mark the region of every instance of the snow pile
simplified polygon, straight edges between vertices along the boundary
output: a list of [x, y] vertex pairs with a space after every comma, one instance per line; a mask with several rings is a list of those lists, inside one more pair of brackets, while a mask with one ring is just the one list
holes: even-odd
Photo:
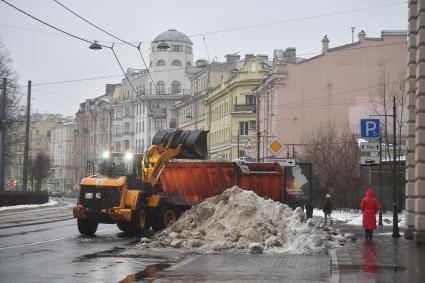
[[10, 210], [21, 209], [38, 208], [40, 207], [53, 206], [58, 204], [58, 202], [54, 200], [50, 200], [49, 198], [49, 202], [42, 204], [34, 204], [22, 205], [6, 206], [0, 207], [0, 211]]
[[226, 251], [241, 249], [247, 249], [254, 244], [262, 245], [265, 252], [314, 253], [326, 253], [329, 241], [340, 242], [346, 237], [336, 234], [332, 235], [327, 227], [320, 221], [310, 219], [305, 221], [304, 213], [299, 207], [294, 211], [285, 205], [271, 200], [267, 200], [257, 196], [254, 192], [243, 190], [237, 187], [228, 189], [222, 194], [205, 200], [201, 203], [184, 213], [181, 218], [166, 229], [153, 236], [150, 242], [144, 241], [143, 246], [169, 248], [184, 248], [192, 251], [203, 252]]

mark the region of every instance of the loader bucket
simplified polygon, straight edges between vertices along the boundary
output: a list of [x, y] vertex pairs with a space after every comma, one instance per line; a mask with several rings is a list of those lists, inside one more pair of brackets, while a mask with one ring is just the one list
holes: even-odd
[[159, 130], [153, 138], [152, 141], [152, 145], [160, 145], [167, 146], [170, 142], [170, 148], [177, 148], [180, 144], [182, 147], [182, 152], [176, 157], [183, 159], [207, 159], [208, 155], [207, 142], [207, 135], [208, 131], [198, 130]]

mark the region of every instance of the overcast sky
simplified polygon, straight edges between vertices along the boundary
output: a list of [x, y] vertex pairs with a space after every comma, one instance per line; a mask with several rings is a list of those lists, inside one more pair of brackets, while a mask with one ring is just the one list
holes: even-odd
[[[320, 0], [301, 1], [287, 0], [178, 0], [145, 1], [141, 0], [58, 0], [63, 4], [104, 29], [128, 41], [139, 42], [151, 41], [160, 33], [172, 28], [190, 35], [205, 33], [210, 58], [222, 61], [225, 54], [238, 53], [242, 56], [250, 53], [272, 55], [274, 49], [283, 49], [294, 46], [302, 57], [310, 57], [315, 54], [301, 55], [321, 51], [321, 38], [326, 34], [330, 40], [330, 47], [351, 43], [351, 27], [356, 27], [356, 38], [359, 31], [364, 29], [368, 36], [379, 37], [381, 30], [407, 30], [407, 1], [385, 0]], [[0, 39], [10, 52], [14, 68], [18, 74], [20, 84], [25, 85], [29, 79], [34, 84], [107, 76], [117, 76], [106, 79], [89, 80], [81, 82], [63, 83], [33, 87], [33, 111], [74, 115], [78, 109], [78, 105], [86, 99], [104, 94], [106, 83], [119, 83], [121, 79], [121, 72], [110, 50], [93, 51], [88, 49], [88, 44], [62, 34], [38, 22], [0, 2]], [[110, 45], [114, 39], [92, 27], [64, 9], [52, 0], [5, 0], [39, 18], [70, 33], [92, 40], [98, 40]], [[137, 49], [123, 45], [116, 45], [115, 49], [124, 67], [143, 68]], [[194, 36], [194, 60], [207, 57], [207, 52], [201, 36]], [[249, 28], [216, 33], [212, 32], [247, 26], [257, 26]], [[144, 56], [148, 56], [149, 43], [141, 45]]]

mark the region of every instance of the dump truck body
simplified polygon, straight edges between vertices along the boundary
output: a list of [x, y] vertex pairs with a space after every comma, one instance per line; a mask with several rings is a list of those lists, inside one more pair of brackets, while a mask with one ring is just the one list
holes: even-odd
[[244, 165], [244, 168], [239, 167], [236, 163], [230, 162], [170, 162], [165, 167], [160, 176], [162, 190], [169, 202], [178, 205], [193, 205], [198, 203], [205, 199], [222, 193], [226, 189], [236, 185], [244, 189], [254, 191], [257, 195], [277, 201], [283, 201], [282, 183], [283, 170], [281, 166], [277, 164], [265, 163], [255, 163]]

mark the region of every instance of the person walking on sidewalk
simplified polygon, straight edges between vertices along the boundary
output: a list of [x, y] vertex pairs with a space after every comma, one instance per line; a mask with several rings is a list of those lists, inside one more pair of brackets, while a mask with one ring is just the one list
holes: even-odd
[[366, 192], [365, 196], [362, 200], [360, 208], [361, 208], [363, 215], [362, 223], [365, 230], [365, 238], [372, 240], [373, 230], [377, 228], [376, 221], [376, 214], [378, 210], [379, 206], [377, 198], [375, 196], [374, 190], [370, 187]]
[[330, 194], [326, 194], [326, 197], [324, 202], [323, 209], [325, 221], [325, 225], [327, 225], [327, 218], [329, 217], [330, 224], [332, 225], [331, 215], [332, 211], [332, 202]]

